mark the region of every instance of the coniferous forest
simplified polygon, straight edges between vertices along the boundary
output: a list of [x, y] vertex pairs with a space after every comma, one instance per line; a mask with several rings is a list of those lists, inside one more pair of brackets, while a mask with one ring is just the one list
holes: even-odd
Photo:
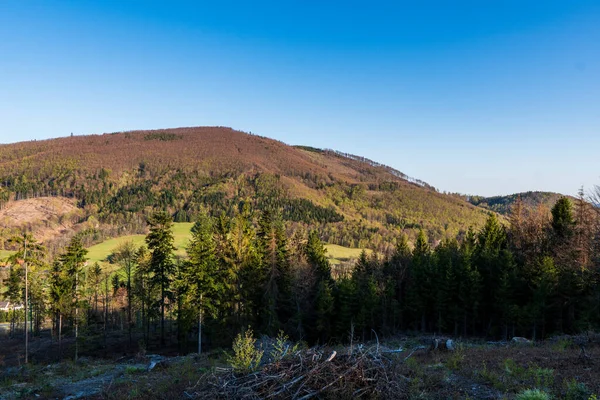
[[141, 346], [175, 344], [183, 351], [199, 350], [198, 343], [207, 349], [229, 346], [236, 335], [250, 327], [255, 333], [276, 336], [281, 330], [294, 340], [303, 340], [310, 344], [347, 342], [352, 334], [361, 340], [409, 331], [503, 339], [519, 336], [543, 339], [553, 335], [597, 329], [600, 322], [600, 270], [595, 209], [582, 198], [575, 202], [562, 197], [551, 210], [525, 208], [519, 200], [512, 207], [507, 224], [502, 224], [493, 213], [480, 230], [471, 229], [460, 239], [446, 239], [434, 247], [421, 230], [412, 246], [403, 235], [389, 254], [363, 253], [351, 271], [338, 271], [330, 265], [321, 239], [314, 229], [306, 235], [287, 235], [280, 209], [255, 211], [243, 203], [233, 217], [200, 214], [193, 226], [185, 258], [174, 254], [171, 214], [156, 211], [148, 219], [149, 230], [144, 245], [138, 248], [127, 242], [114, 250], [110, 257], [117, 269], [110, 273], [86, 262], [86, 250], [76, 235], [64, 251], [47, 265], [44, 250], [30, 234], [15, 238], [18, 251], [12, 255], [7, 297], [15, 303], [22, 303], [24, 292], [24, 264], [29, 265], [29, 294], [35, 336], [48, 316], [59, 344], [63, 336], [78, 335], [101, 345], [104, 331], [118, 328], [126, 332], [130, 340]]

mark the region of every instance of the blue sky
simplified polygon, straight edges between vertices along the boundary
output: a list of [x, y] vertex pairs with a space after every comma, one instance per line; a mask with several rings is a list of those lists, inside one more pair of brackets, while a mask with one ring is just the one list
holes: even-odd
[[600, 1], [584, 1], [374, 1], [239, 1], [67, 1], [1, 0], [0, 5], [0, 143], [81, 134], [200, 125], [222, 125], [267, 136], [289, 143], [342, 150], [383, 162], [446, 191], [488, 195], [545, 189], [574, 195], [580, 186], [600, 185]]

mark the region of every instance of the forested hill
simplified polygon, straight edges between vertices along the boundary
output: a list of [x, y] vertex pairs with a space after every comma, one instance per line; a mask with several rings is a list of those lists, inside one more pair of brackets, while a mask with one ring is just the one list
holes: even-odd
[[551, 209], [561, 197], [565, 196], [559, 193], [535, 191], [530, 191], [528, 192], [518, 193], [510, 195], [502, 196], [485, 197], [479, 196], [465, 196], [465, 199], [474, 205], [481, 207], [486, 208], [501, 214], [508, 215], [513, 204], [519, 199], [520, 199], [525, 207], [533, 208], [542, 205], [549, 209]]
[[[277, 208], [294, 229], [305, 229], [309, 225], [318, 229], [325, 241], [352, 247], [372, 247], [383, 250], [393, 245], [393, 239], [403, 231], [413, 238], [422, 227], [433, 241], [455, 236], [470, 226], [481, 227], [488, 212], [457, 197], [442, 194], [422, 181], [410, 178], [397, 170], [357, 156], [309, 147], [293, 147], [274, 140], [221, 127], [199, 127], [146, 131], [122, 132], [25, 142], [0, 146], [0, 206], [10, 201], [43, 196], [60, 196], [74, 198], [82, 212], [77, 217], [81, 222], [90, 219], [98, 220], [102, 226], [118, 226], [121, 232], [142, 232], [145, 228], [145, 216], [155, 209], [167, 210], [179, 222], [193, 221], [201, 208], [206, 208], [213, 216], [222, 213], [235, 214], [244, 202], [256, 210]], [[89, 235], [98, 235], [88, 224]]]

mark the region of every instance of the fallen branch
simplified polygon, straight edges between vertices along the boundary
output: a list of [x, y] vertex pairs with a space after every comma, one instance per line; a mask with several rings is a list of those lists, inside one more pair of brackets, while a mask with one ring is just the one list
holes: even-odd
[[404, 361], [407, 361], [416, 351], [420, 350], [427, 349], [427, 346], [419, 346], [415, 348], [414, 348], [412, 352], [406, 357], [405, 356]]

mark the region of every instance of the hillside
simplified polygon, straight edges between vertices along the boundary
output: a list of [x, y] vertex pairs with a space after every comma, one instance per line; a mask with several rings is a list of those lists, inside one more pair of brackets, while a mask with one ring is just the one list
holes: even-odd
[[550, 209], [554, 206], [554, 205], [563, 195], [558, 193], [534, 191], [530, 191], [528, 192], [518, 193], [510, 195], [502, 196], [485, 197], [477, 196], [470, 196], [466, 199], [472, 204], [481, 207], [486, 208], [501, 214], [506, 215], [510, 212], [511, 207], [519, 197], [525, 207], [535, 207], [542, 205]]
[[8, 236], [12, 234], [17, 234], [25, 230], [32, 232], [35, 237], [42, 241], [46, 241], [60, 235], [74, 230], [76, 224], [82, 213], [77, 207], [75, 200], [62, 197], [39, 197], [24, 200], [7, 202], [0, 210], [0, 226], [4, 229], [3, 236]]
[[[372, 247], [384, 250], [393, 245], [389, 240], [405, 231], [412, 237], [419, 228], [425, 229], [432, 241], [457, 234], [470, 226], [481, 226], [488, 212], [458, 198], [439, 193], [425, 183], [408, 177], [396, 170], [356, 156], [306, 147], [293, 147], [277, 141], [221, 127], [200, 127], [81, 136], [26, 142], [0, 146], [0, 205], [17, 200], [47, 196], [73, 197], [82, 213], [81, 221], [92, 218], [105, 226], [119, 227], [118, 233], [111, 232], [110, 236], [145, 232], [144, 216], [153, 209], [167, 209], [178, 222], [191, 222], [202, 208], [207, 209], [213, 215], [235, 213], [242, 203], [250, 204], [254, 209], [277, 208], [296, 229], [306, 229], [309, 224], [319, 229], [323, 238], [330, 243], [359, 248]], [[89, 234], [98, 236], [91, 228]]]

